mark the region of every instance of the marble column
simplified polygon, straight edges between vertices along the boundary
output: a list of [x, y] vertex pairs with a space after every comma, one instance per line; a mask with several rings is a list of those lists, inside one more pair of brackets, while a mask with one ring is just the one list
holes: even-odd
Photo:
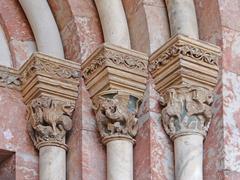
[[27, 17], [32, 29], [34, 36], [36, 40], [37, 46], [38, 51], [58, 58], [64, 58], [64, 53], [61, 39], [59, 31], [56, 23], [50, 8], [48, 4], [47, 0], [19, 0], [20, 3]]
[[195, 39], [199, 39], [198, 26], [197, 21], [195, 8], [194, 1], [192, 0], [165, 0], [166, 2], [168, 13], [170, 23], [171, 35], [173, 36], [177, 34], [181, 34]]
[[71, 117], [74, 106], [72, 104], [54, 99], [46, 96], [41, 96], [43, 97], [36, 98], [32, 100], [28, 107], [29, 134], [32, 139], [35, 146], [39, 151], [39, 180], [66, 180], [66, 154], [67, 146], [65, 143], [65, 136], [67, 132], [72, 128], [72, 121]]
[[58, 147], [53, 144], [48, 146], [43, 146], [40, 148], [39, 149], [39, 174], [40, 180], [66, 180], [66, 149], [64, 148]]
[[96, 102], [97, 105], [96, 110], [96, 115], [98, 128], [102, 138], [102, 143], [106, 145], [107, 151], [107, 180], [133, 180], [133, 146], [135, 141], [134, 138], [137, 133], [138, 129], [138, 120], [136, 117], [136, 113], [138, 106], [139, 102], [137, 97], [133, 96], [126, 92], [118, 91], [108, 91], [100, 94]]
[[162, 102], [163, 107], [162, 112], [162, 120], [164, 128], [166, 132], [174, 142], [175, 168], [175, 180], [203, 180], [203, 140], [207, 133], [210, 123], [212, 117], [211, 106], [213, 100], [213, 96], [211, 91], [207, 89], [198, 86], [182, 85], [178, 85], [170, 88], [164, 95], [165, 98]]
[[130, 43], [130, 39], [128, 26], [126, 17], [122, 2], [121, 0], [116, 0], [112, 1], [106, 0], [95, 0], [95, 1], [98, 11], [100, 18], [104, 35], [104, 40], [109, 43], [120, 46], [125, 48], [129, 48], [131, 47]]

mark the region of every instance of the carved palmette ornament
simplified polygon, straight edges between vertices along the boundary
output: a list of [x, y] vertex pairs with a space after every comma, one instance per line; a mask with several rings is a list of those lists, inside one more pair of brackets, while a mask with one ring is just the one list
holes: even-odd
[[115, 93], [117, 94], [110, 94], [98, 97], [97, 108], [95, 108], [97, 121], [98, 129], [102, 138], [107, 138], [111, 136], [128, 136], [129, 138], [133, 138], [136, 136], [138, 129], [138, 119], [136, 118], [136, 114], [138, 106], [138, 99], [130, 95]]
[[207, 133], [212, 117], [212, 111], [211, 106], [213, 102], [213, 93], [207, 89], [199, 87], [189, 86], [174, 86], [168, 90], [164, 96], [162, 104], [164, 107], [162, 110], [162, 118], [163, 126], [166, 132], [172, 140], [179, 136], [189, 134], [200, 134], [205, 137]]
[[30, 136], [33, 141], [34, 145], [38, 148], [43, 144], [47, 144], [47, 143], [61, 146], [65, 146], [65, 136], [67, 131], [71, 130], [72, 126], [72, 120], [71, 116], [74, 109], [74, 105], [68, 102], [58, 101], [60, 100], [55, 100], [49, 97], [44, 96], [39, 98], [33, 99], [28, 106], [28, 114], [29, 128], [28, 128]]

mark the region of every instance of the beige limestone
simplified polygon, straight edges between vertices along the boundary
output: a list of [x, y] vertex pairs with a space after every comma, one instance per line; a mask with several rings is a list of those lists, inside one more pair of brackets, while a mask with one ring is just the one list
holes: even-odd
[[218, 72], [219, 69], [218, 64], [218, 60], [220, 56], [220, 48], [214, 45], [201, 41], [192, 39], [182, 35], [177, 35], [172, 37], [168, 42], [156, 51], [150, 56], [149, 65], [149, 70], [154, 80], [156, 86], [156, 90], [160, 93], [164, 93], [169, 87], [176, 85], [183, 84], [187, 84], [194, 85], [207, 88], [212, 90], [215, 86], [217, 82]]
[[147, 73], [148, 73], [147, 69], [148, 59], [147, 55], [136, 51], [127, 49], [117, 46], [109, 44], [104, 44], [96, 50], [81, 66], [84, 80], [91, 97], [93, 98], [99, 93], [103, 91], [110, 90], [123, 90], [129, 92], [129, 93], [139, 97], [143, 96], [145, 90], [146, 84]]
[[20, 71], [22, 82], [22, 93], [25, 103], [29, 103], [33, 99], [36, 97], [43, 96], [47, 95], [60, 100], [65, 100], [70, 101], [74, 103], [78, 96], [78, 87], [80, 79], [80, 65], [71, 61], [56, 58], [40, 53], [34, 53], [25, 64], [21, 67]]
[[39, 149], [39, 180], [66, 180], [66, 150], [60, 147], [52, 146], [44, 146]]
[[120, 0], [108, 1], [110, 0], [95, 0], [96, 5], [97, 7], [101, 22], [104, 35], [105, 42], [120, 46], [126, 48], [131, 48], [130, 41], [128, 26], [125, 13], [123, 8], [122, 1]]
[[165, 0], [166, 2], [168, 13], [170, 23], [170, 27], [172, 36], [176, 35], [177, 34], [182, 34], [195, 39], [199, 39], [198, 28], [197, 20], [196, 15], [195, 7], [194, 2], [193, 0]]
[[60, 58], [64, 58], [64, 53], [60, 35], [57, 25], [55, 21], [52, 13], [47, 1], [45, 0], [19, 0], [20, 3], [27, 17], [30, 24], [36, 40], [37, 46], [38, 51], [49, 55], [52, 56]]

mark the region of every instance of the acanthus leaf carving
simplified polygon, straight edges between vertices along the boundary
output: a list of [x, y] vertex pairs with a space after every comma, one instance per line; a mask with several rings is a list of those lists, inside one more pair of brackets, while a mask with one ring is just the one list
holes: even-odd
[[116, 136], [120, 135], [127, 136], [131, 138], [135, 137], [138, 131], [138, 120], [136, 117], [136, 111], [129, 111], [128, 102], [129, 104], [129, 99], [126, 97], [118, 95], [116, 95], [112, 98], [106, 97], [101, 97], [99, 98], [98, 107], [96, 110], [96, 116], [98, 129], [100, 133], [100, 134], [103, 139], [112, 136]]
[[213, 94], [211, 91], [204, 88], [192, 86], [176, 86], [171, 88], [166, 92], [164, 100], [161, 104], [165, 107], [162, 109], [162, 118], [163, 126], [167, 134], [173, 139], [179, 136], [186, 134], [195, 134], [193, 133], [201, 134], [204, 136], [206, 136], [212, 117], [212, 111], [211, 106], [213, 102]]
[[31, 103], [28, 106], [28, 114], [29, 128], [28, 128], [30, 136], [33, 141], [34, 145], [38, 148], [40, 143], [51, 143], [55, 142], [59, 144], [65, 145], [65, 138], [66, 134], [72, 127], [72, 120], [71, 116], [74, 109], [74, 105], [69, 102], [65, 102], [57, 100], [52, 99], [51, 97], [43, 96], [42, 97], [33, 99]]

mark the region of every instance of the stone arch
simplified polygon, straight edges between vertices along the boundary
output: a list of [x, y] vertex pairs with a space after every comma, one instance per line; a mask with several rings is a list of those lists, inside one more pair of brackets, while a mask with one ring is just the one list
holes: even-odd
[[103, 42], [103, 38], [102, 31], [97, 11], [93, 0], [87, 1], [81, 0], [77, 1], [71, 0], [48, 0], [50, 6], [57, 22], [62, 39], [63, 44], [65, 53], [65, 58], [78, 62], [84, 61], [97, 47], [97, 46]]
[[17, 68], [18, 67], [19, 67], [29, 58], [32, 53], [36, 51], [36, 47], [34, 38], [31, 29], [18, 1], [14, 0], [10, 0], [6, 1], [4, 0], [0, 0], [0, 23], [3, 28], [4, 31], [8, 42], [12, 58], [12, 66]]

